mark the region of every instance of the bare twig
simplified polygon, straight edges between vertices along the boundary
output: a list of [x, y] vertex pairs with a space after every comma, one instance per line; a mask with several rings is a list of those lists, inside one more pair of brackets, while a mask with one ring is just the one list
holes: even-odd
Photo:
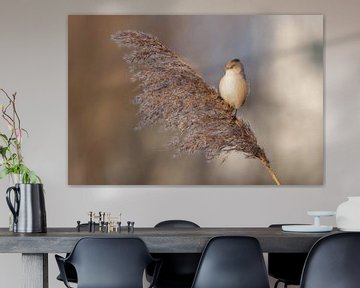
[[[21, 137], [22, 131], [20, 118], [17, 112], [16, 107], [16, 92], [14, 93], [10, 96], [4, 89], [0, 89], [1, 92], [5, 95], [8, 100], [8, 104], [7, 105], [2, 107], [2, 116], [3, 118], [8, 124], [11, 129], [11, 134], [9, 138], [8, 139], [8, 145], [14, 147], [16, 151], [17, 157], [19, 163], [22, 162], [23, 158], [21, 150]], [[9, 115], [7, 111], [11, 107], [12, 116]], [[15, 139], [15, 141], [11, 140]]]

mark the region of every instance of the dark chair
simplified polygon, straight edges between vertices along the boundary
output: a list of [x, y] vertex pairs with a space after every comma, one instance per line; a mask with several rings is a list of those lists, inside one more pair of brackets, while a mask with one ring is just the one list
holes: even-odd
[[[162, 266], [155, 284], [155, 288], [190, 288], [192, 284], [196, 271], [201, 255], [200, 253], [158, 253], [152, 255], [155, 257], [162, 260]], [[190, 221], [184, 220], [167, 220], [159, 223], [154, 226], [159, 229], [166, 228], [200, 228], [198, 225]], [[151, 281], [153, 273], [153, 268], [151, 265], [147, 270], [147, 279]]]
[[[300, 281], [302, 272], [307, 255], [307, 253], [268, 253], [268, 274], [277, 280], [275, 283], [274, 288], [277, 288], [280, 283], [283, 283], [285, 288], [289, 285], [300, 285]], [[273, 224], [268, 227], [273, 228], [281, 228], [282, 225], [289, 225], [287, 224]]]
[[[68, 282], [75, 283], [77, 283], [77, 274], [75, 269], [73, 265], [69, 263], [65, 262], [64, 265], [64, 272], [66, 276]], [[58, 280], [64, 282], [62, 277], [60, 273], [56, 278]], [[69, 254], [67, 254], [66, 256], [67, 258]]]
[[261, 248], [257, 239], [252, 237], [244, 236], [221, 236], [210, 239], [202, 255], [192, 288], [269, 288], [267, 273]]
[[166, 220], [156, 224], [154, 227], [157, 228], [200, 228], [200, 226], [193, 222], [186, 220]]
[[[68, 282], [75, 283], [77, 283], [77, 274], [75, 269], [74, 266], [69, 263], [65, 262], [64, 266], [65, 268], [65, 273], [67, 277]], [[89, 224], [87, 223], [83, 223], [80, 225], [81, 229], [89, 229]], [[63, 280], [60, 273], [56, 279], [60, 281], [64, 281]], [[95, 229], [98, 229], [99, 225], [97, 222], [95, 225]], [[69, 255], [69, 253], [67, 253], [66, 256], [67, 258]]]
[[305, 265], [301, 281], [301, 288], [356, 288], [360, 287], [360, 232], [348, 232], [329, 235], [322, 238], [316, 242], [310, 251], [307, 259]]
[[[84, 288], [96, 287], [107, 288], [143, 288], [143, 275], [145, 268], [156, 260], [151, 257], [145, 244], [140, 238], [103, 238], [83, 238], [78, 241], [70, 255], [66, 259], [56, 254], [55, 256], [60, 272], [61, 276], [66, 287], [70, 287], [65, 270], [65, 262], [73, 265], [76, 271], [78, 281], [77, 288]], [[158, 271], [159, 265], [157, 265], [155, 271], [155, 281]]]

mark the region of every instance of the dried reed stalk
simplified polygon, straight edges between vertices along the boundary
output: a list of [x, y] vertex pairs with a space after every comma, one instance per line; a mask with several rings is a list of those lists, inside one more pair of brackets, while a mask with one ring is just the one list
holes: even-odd
[[225, 155], [232, 151], [242, 151], [247, 158], [255, 158], [259, 159], [276, 184], [281, 185], [273, 170], [263, 148], [258, 145], [255, 135], [251, 129], [249, 123], [240, 118], [235, 119], [232, 115], [233, 110], [224, 102], [215, 88], [209, 86], [189, 65], [184, 62], [172, 51], [161, 43], [157, 38], [152, 35], [137, 31], [121, 31], [112, 35], [112, 40], [120, 46], [130, 48], [131, 52], [127, 53], [124, 58], [129, 65], [133, 81], [137, 81], [143, 93], [135, 97], [135, 103], [139, 105], [140, 128], [155, 124], [160, 124], [167, 130], [177, 131], [176, 135], [170, 141], [169, 146], [178, 153], [184, 152], [191, 153], [203, 151], [209, 161], [220, 155]]

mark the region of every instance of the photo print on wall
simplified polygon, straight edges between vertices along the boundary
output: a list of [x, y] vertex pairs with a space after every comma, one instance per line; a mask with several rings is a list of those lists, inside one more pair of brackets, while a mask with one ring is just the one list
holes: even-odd
[[104, 16], [70, 15], [68, 22], [68, 184], [73, 185], [317, 185], [323, 184], [324, 163], [323, 106], [323, 15], [317, 15], [152, 15], [124, 15]]

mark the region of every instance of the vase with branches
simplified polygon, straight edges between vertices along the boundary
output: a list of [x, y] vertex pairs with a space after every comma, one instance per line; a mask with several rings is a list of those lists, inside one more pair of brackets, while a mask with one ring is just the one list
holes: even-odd
[[0, 130], [0, 179], [1, 179], [9, 175], [13, 183], [28, 183], [32, 184], [41, 183], [40, 177], [33, 171], [24, 163], [24, 158], [22, 154], [22, 143], [24, 136], [28, 136], [28, 133], [22, 126], [21, 120], [16, 107], [16, 93], [10, 94], [3, 89], [0, 88], [0, 92], [4, 95], [5, 100], [4, 104], [0, 104], [1, 116], [5, 122], [5, 123], [8, 128], [6, 132]]

